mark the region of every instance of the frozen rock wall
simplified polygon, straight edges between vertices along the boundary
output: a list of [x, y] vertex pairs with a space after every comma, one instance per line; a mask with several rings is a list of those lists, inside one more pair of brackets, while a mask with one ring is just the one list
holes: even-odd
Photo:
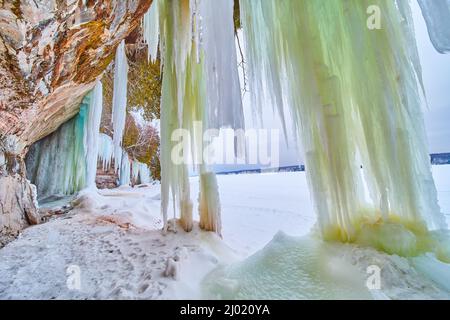
[[14, 163], [19, 163], [20, 170], [9, 170], [3, 165], [0, 184], [1, 193], [0, 198], [0, 230], [3, 234], [8, 227], [5, 221], [21, 221], [14, 224], [13, 230], [17, 230], [31, 223], [26, 216], [37, 217], [37, 209], [33, 202], [33, 189], [25, 177], [24, 157], [31, 145], [49, 135], [79, 112], [79, 107], [83, 97], [94, 87], [99, 77], [114, 58], [117, 46], [137, 27], [141, 24], [142, 18], [149, 8], [153, 0], [96, 0], [82, 1], [50, 0], [25, 0], [19, 1], [5, 0], [0, 3], [0, 159], [15, 159]]

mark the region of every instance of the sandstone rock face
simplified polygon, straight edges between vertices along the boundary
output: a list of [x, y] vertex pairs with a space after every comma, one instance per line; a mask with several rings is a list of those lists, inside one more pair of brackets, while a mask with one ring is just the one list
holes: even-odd
[[29, 146], [53, 132], [77, 113], [82, 99], [94, 86], [96, 82], [113, 59], [118, 44], [140, 25], [142, 17], [151, 5], [152, 0], [0, 0], [0, 239], [15, 235], [23, 228], [39, 221], [34, 187], [26, 180], [24, 158]]
[[22, 229], [30, 225], [35, 225], [40, 223], [40, 217], [37, 209], [37, 205], [35, 193], [35, 188], [25, 179], [19, 175], [0, 177], [0, 247], [12, 239], [15, 238]]
[[82, 97], [93, 88], [95, 82], [113, 59], [117, 45], [141, 23], [141, 19], [151, 4], [152, 0], [89, 0], [85, 1], [49, 0], [5, 0], [0, 2], [0, 89], [0, 136], [13, 135], [17, 137], [19, 150], [26, 153], [26, 147], [46, 136], [76, 114]]
[[38, 211], [36, 189], [24, 178], [23, 171], [25, 167], [22, 159], [9, 153], [0, 153], [0, 247], [1, 247], [16, 236], [24, 227], [40, 223], [40, 217]]

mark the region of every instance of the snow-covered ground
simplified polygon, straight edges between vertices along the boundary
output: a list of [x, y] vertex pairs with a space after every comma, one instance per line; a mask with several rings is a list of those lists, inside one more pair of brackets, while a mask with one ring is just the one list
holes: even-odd
[[[83, 192], [74, 203], [75, 209], [67, 215], [24, 231], [20, 238], [0, 250], [0, 299], [22, 298], [53, 299], [116, 298], [139, 299], [251, 298], [392, 298], [397, 299], [420, 298], [450, 298], [448, 292], [417, 272], [409, 260], [350, 245], [326, 244], [307, 235], [316, 223], [304, 173], [287, 173], [219, 176], [223, 222], [223, 240], [212, 234], [196, 230], [188, 235], [175, 226], [176, 233], [161, 234], [160, 193], [158, 184], [142, 188], [125, 188], [95, 192]], [[450, 166], [433, 167], [442, 210], [450, 223]], [[382, 268], [382, 290], [369, 292], [365, 285], [367, 267], [372, 265]], [[198, 191], [198, 178], [191, 178], [193, 194]], [[442, 270], [442, 265], [433, 264], [434, 270]]]
[[[268, 244], [279, 230], [293, 236], [299, 236], [307, 234], [315, 224], [316, 218], [312, 206], [304, 172], [294, 172], [292, 173], [274, 173], [239, 175], [228, 175], [218, 176], [221, 199], [223, 226], [223, 238], [226, 244], [245, 256], [251, 254]], [[198, 179], [193, 177], [191, 185], [194, 194], [198, 193]], [[197, 212], [196, 206], [193, 212]]]

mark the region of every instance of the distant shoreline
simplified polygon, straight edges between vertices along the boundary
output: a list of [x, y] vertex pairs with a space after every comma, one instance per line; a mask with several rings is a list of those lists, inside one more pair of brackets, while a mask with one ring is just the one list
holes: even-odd
[[[287, 172], [305, 172], [305, 165], [294, 165], [292, 166], [285, 166], [278, 168], [265, 168], [247, 169], [227, 171], [217, 172], [218, 175], [222, 175], [245, 174], [259, 174], [264, 173]], [[438, 153], [430, 155], [432, 165], [450, 165], [450, 153]]]
[[432, 165], [446, 165], [450, 164], [450, 153], [439, 153], [437, 154], [431, 154], [431, 161]]

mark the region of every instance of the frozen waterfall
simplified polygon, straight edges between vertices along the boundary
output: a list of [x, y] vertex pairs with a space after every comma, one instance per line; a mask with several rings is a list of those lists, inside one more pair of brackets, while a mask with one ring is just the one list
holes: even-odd
[[90, 185], [89, 178], [89, 174], [92, 174], [96, 145], [96, 140], [91, 134], [98, 130], [99, 122], [98, 118], [101, 113], [100, 99], [98, 92], [100, 85], [83, 99], [78, 115], [62, 125], [58, 130], [49, 136], [34, 144], [30, 149], [26, 159], [27, 173], [27, 178], [37, 187], [38, 193], [38, 198], [41, 200], [53, 196], [61, 196], [70, 195], [85, 188]]
[[[431, 171], [422, 111], [423, 99], [421, 70], [414, 36], [411, 10], [407, 1], [371, 0], [330, 1], [326, 0], [302, 1], [293, 0], [279, 1], [263, 1], [241, 0], [240, 4], [253, 101], [257, 107], [262, 98], [269, 97], [282, 113], [284, 106], [289, 108], [303, 146], [309, 183], [322, 235], [327, 240], [358, 241], [380, 248], [383, 237], [394, 246], [400, 241], [410, 239], [410, 251], [400, 248], [401, 253], [418, 251], [428, 230], [445, 228], [444, 218], [440, 211]], [[367, 7], [378, 5], [383, 13], [382, 28], [373, 30], [367, 26]], [[370, 201], [366, 201], [363, 181], [368, 185]]]

